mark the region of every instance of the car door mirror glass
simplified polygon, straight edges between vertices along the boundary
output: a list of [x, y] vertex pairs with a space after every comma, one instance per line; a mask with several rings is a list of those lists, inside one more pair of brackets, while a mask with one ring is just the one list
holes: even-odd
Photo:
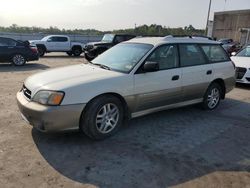
[[154, 72], [159, 70], [159, 63], [157, 62], [152, 61], [149, 61], [145, 62], [145, 63], [143, 67], [143, 70], [146, 72]]

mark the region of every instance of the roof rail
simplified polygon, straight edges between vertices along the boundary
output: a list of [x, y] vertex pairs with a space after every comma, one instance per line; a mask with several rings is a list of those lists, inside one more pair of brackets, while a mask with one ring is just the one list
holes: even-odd
[[163, 40], [171, 38], [183, 38], [198, 39], [213, 40], [211, 37], [209, 37], [201, 35], [169, 35], [165, 36]]

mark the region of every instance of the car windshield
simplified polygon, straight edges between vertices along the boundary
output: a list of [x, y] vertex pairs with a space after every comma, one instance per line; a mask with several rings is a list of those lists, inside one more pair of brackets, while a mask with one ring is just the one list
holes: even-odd
[[250, 57], [250, 46], [248, 47], [247, 47], [240, 51], [236, 56], [246, 57]]
[[109, 68], [109, 69], [125, 73], [129, 73], [133, 68], [145, 55], [149, 50], [153, 48], [153, 45], [148, 44], [128, 43], [121, 43], [123, 44], [119, 44], [112, 48], [108, 50], [93, 60], [92, 63], [95, 64], [102, 65]]
[[103, 42], [112, 42], [114, 38], [114, 35], [112, 34], [105, 34], [102, 39]]
[[47, 36], [43, 38], [42, 37], [41, 41], [47, 41], [49, 37], [50, 36]]

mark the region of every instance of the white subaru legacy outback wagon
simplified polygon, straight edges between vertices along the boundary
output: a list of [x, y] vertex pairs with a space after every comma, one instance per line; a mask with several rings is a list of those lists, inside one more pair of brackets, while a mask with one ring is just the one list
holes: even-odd
[[184, 106], [199, 103], [206, 109], [211, 110], [215, 109], [219, 104], [221, 99], [225, 99], [225, 94], [234, 88], [235, 84], [235, 69], [234, 65], [219, 43], [211, 40], [201, 38], [179, 37], [166, 36], [168, 37], [142, 38], [136, 38], [126, 42], [121, 43], [107, 51], [89, 63], [70, 66], [55, 69], [36, 74], [26, 79], [21, 90], [17, 94], [17, 102], [23, 118], [40, 131], [46, 132], [79, 129], [83, 131], [86, 135], [94, 139], [103, 139], [112, 135], [120, 128], [126, 118], [132, 118], [162, 110]]

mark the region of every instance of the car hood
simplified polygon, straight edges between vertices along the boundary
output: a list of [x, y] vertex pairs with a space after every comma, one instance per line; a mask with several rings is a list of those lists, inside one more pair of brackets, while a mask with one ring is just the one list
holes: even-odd
[[246, 57], [234, 56], [235, 57], [231, 57], [232, 61], [235, 63], [236, 67], [241, 67], [250, 68], [250, 57]]
[[33, 44], [32, 43], [34, 44], [42, 41], [40, 40], [29, 40], [29, 43]]
[[54, 69], [35, 74], [29, 77], [25, 80], [24, 84], [32, 93], [32, 97], [37, 91], [42, 90], [63, 90], [70, 87], [86, 83], [97, 82], [95, 81], [106, 79], [118, 77], [125, 74], [117, 72], [103, 69], [98, 67], [94, 65], [86, 64], [81, 64], [79, 65], [75, 65], [59, 68]]
[[96, 46], [101, 45], [111, 44], [111, 42], [108, 42], [101, 41], [97, 42], [91, 42], [86, 44], [88, 45], [92, 45]]

